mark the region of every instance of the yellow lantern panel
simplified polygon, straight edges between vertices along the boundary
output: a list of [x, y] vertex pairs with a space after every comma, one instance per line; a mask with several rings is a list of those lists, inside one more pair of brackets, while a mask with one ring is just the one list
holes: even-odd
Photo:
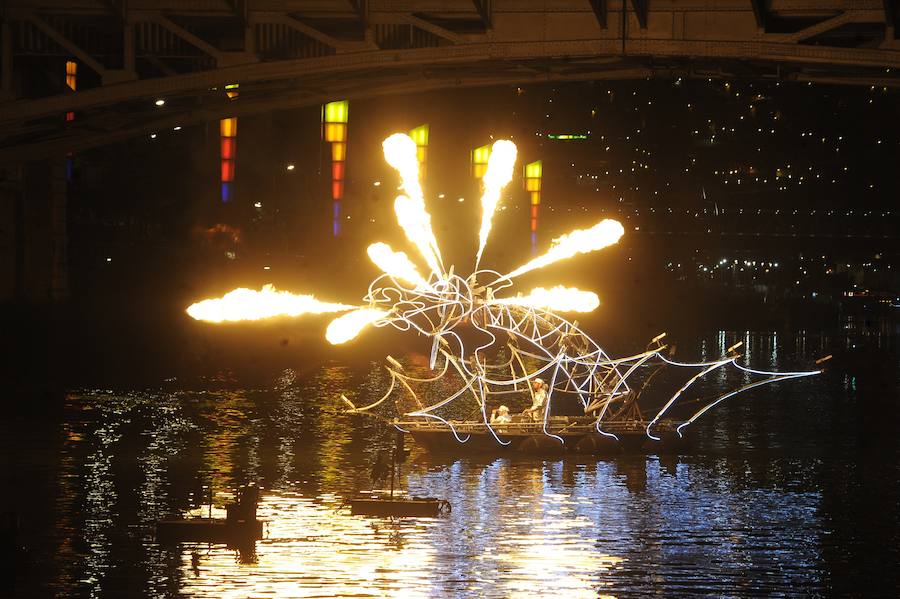
[[336, 162], [340, 162], [346, 160], [346, 143], [340, 142], [336, 142], [332, 144], [332, 161]]
[[344, 123], [325, 123], [324, 138], [326, 142], [347, 142], [347, 125]]
[[539, 160], [534, 162], [530, 163], [525, 166], [525, 179], [538, 179], [542, 177], [542, 161]]
[[423, 124], [411, 130], [409, 133], [410, 138], [420, 147], [428, 145], [429, 133], [429, 124]]
[[490, 145], [486, 145], [477, 148], [472, 151], [472, 161], [473, 165], [487, 165], [490, 155]]
[[237, 118], [233, 117], [232, 118], [222, 119], [220, 121], [220, 135], [223, 137], [236, 137], [237, 131]]
[[526, 178], [525, 183], [525, 187], [526, 191], [533, 192], [539, 192], [541, 189], [541, 179], [537, 178]]
[[325, 104], [323, 112], [323, 122], [328, 123], [347, 123], [349, 116], [349, 102], [345, 100], [343, 101], [336, 101]]

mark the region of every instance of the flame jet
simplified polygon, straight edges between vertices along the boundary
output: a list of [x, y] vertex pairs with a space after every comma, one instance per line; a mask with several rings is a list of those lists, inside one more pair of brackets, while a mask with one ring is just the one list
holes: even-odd
[[398, 132], [385, 139], [382, 145], [386, 161], [399, 173], [401, 180], [401, 187], [406, 194], [396, 197], [394, 206], [398, 221], [408, 238], [418, 249], [431, 270], [438, 278], [443, 278], [443, 271], [441, 253], [431, 225], [431, 218], [426, 209], [421, 185], [419, 181], [419, 168], [416, 143], [407, 135]]
[[391, 312], [372, 308], [360, 308], [336, 318], [329, 324], [326, 330], [326, 339], [332, 344], [342, 344], [357, 337], [364, 327], [387, 317]]
[[368, 246], [367, 253], [374, 264], [387, 274], [412, 284], [419, 288], [430, 288], [428, 282], [423, 278], [407, 255], [403, 252], [394, 252], [388, 244], [378, 242]]
[[592, 252], [617, 243], [624, 233], [624, 229], [619, 222], [611, 219], [605, 219], [595, 226], [585, 230], [575, 230], [552, 241], [551, 247], [546, 253], [534, 259], [503, 277], [510, 279], [525, 273], [574, 256], [579, 254]]
[[266, 319], [279, 316], [297, 317], [306, 314], [318, 314], [339, 312], [356, 309], [357, 306], [334, 303], [323, 302], [310, 295], [301, 295], [276, 290], [274, 285], [264, 285], [260, 291], [239, 287], [220, 298], [202, 300], [189, 306], [186, 311], [193, 319], [216, 323]]
[[493, 144], [486, 172], [483, 178], [484, 191], [481, 200], [483, 211], [479, 237], [479, 246], [476, 258], [475, 269], [477, 270], [492, 227], [492, 219], [500, 200], [501, 190], [511, 181], [517, 154], [517, 149], [514, 143], [508, 140], [498, 140]]
[[550, 310], [562, 312], [590, 312], [596, 309], [600, 304], [600, 300], [595, 293], [574, 288], [568, 288], [561, 285], [548, 289], [539, 286], [524, 296], [520, 295], [512, 298], [496, 298], [490, 303], [505, 305], [512, 305]]

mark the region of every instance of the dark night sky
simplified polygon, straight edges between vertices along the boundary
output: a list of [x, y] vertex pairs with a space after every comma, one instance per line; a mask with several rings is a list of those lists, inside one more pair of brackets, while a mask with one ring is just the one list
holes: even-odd
[[[466, 263], [476, 237], [478, 187], [470, 173], [469, 151], [496, 138], [510, 137], [519, 145], [519, 164], [541, 158], [545, 163], [539, 248], [556, 235], [609, 214], [629, 221], [631, 234], [768, 232], [771, 228], [808, 235], [889, 236], [882, 251], [892, 253], [896, 232], [896, 156], [900, 142], [897, 94], [884, 89], [743, 81], [649, 80], [461, 90], [351, 102], [347, 197], [343, 203], [341, 247], [355, 252], [377, 237], [402, 245], [390, 209], [394, 176], [381, 157], [380, 140], [392, 132], [428, 122], [431, 126], [426, 192], [438, 235], [457, 263]], [[223, 221], [241, 229], [243, 241], [237, 255], [256, 263], [265, 256], [307, 255], [331, 241], [327, 148], [319, 142], [319, 111], [317, 107], [239, 119], [237, 193], [233, 206], [223, 207], [218, 200], [218, 129], [213, 123], [78, 156], [71, 204], [77, 241], [92, 250], [89, 258], [75, 264], [90, 271], [135, 230], [164, 246], [185, 247], [197, 242], [195, 231]], [[494, 258], [514, 261], [529, 251], [527, 201], [520, 176], [507, 188], [507, 211], [498, 216], [494, 244], [510, 251]], [[553, 141], [547, 134], [588, 133], [587, 141]], [[856, 244], [826, 242], [832, 253], [856, 252]]]

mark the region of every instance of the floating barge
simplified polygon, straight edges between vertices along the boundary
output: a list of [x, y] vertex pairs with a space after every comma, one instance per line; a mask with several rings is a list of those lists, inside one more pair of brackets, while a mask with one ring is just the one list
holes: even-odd
[[396, 427], [409, 435], [421, 446], [431, 452], [498, 452], [610, 454], [640, 451], [679, 451], [685, 449], [686, 441], [675, 432], [678, 422], [671, 420], [659, 420], [653, 424], [652, 431], [661, 441], [652, 440], [646, 433], [649, 422], [636, 420], [604, 422], [599, 433], [594, 418], [555, 416], [548, 419], [546, 429], [543, 422], [515, 422], [490, 425], [477, 421], [446, 421], [423, 420], [393, 421]]

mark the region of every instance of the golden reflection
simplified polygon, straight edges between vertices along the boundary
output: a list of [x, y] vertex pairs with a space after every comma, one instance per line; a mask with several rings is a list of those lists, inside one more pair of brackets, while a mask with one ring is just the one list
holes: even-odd
[[256, 564], [241, 563], [234, 550], [221, 545], [185, 544], [181, 552], [180, 569], [186, 593], [193, 597], [224, 599], [268, 596], [275, 597], [322, 596], [325, 588], [328, 596], [363, 596], [422, 597], [431, 594], [431, 570], [436, 548], [418, 538], [398, 543], [398, 538], [419, 536], [435, 523], [427, 520], [375, 521], [349, 515], [349, 510], [339, 510], [339, 499], [332, 495], [321, 496], [315, 500], [290, 492], [263, 493], [259, 509], [260, 519], [269, 520], [265, 539], [256, 544]]
[[[625, 559], [599, 553], [590, 538], [585, 538], [577, 532], [562, 535], [545, 527], [542, 519], [521, 522], [534, 532], [513, 537], [502, 543], [498, 552], [490, 555], [490, 559], [498, 564], [497, 570], [502, 572], [499, 582], [503, 589], [501, 595], [511, 597], [534, 596], [537, 584], [543, 591], [561, 593], [567, 598], [597, 598], [596, 579], [601, 573], [611, 571]], [[580, 527], [590, 523], [573, 523], [572, 528]]]
[[238, 392], [222, 392], [209, 395], [209, 402], [203, 416], [211, 423], [205, 427], [203, 455], [204, 474], [207, 478], [204, 482], [215, 492], [231, 488], [234, 482], [233, 477], [235, 466], [234, 453], [242, 447], [242, 437], [247, 436], [249, 432], [248, 427], [249, 422], [248, 413], [252, 406], [245, 396]]

